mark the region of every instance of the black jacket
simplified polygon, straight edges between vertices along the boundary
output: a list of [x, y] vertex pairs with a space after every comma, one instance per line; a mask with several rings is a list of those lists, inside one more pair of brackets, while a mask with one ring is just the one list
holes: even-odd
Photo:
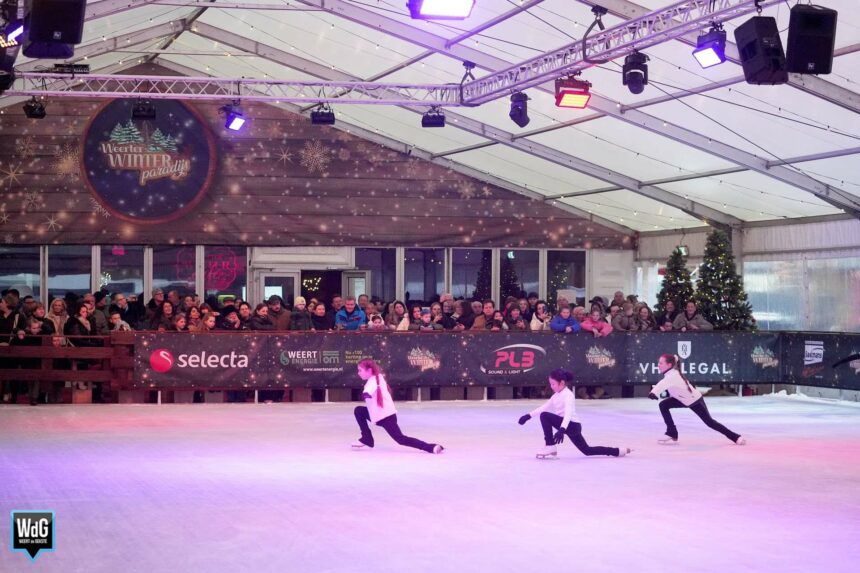
[[307, 331], [313, 328], [312, 318], [309, 312], [305, 311], [295, 311], [291, 314], [289, 330], [294, 331]]

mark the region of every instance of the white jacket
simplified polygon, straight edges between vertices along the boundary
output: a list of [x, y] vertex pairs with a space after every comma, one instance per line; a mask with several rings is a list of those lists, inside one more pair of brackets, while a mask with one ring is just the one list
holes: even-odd
[[[363, 393], [370, 395], [370, 398], [365, 398], [366, 403], [371, 421], [375, 423], [396, 413], [393, 399], [391, 395], [384, 377], [380, 374], [381, 386], [377, 381], [377, 376], [369, 378], [364, 386]], [[383, 407], [379, 406], [377, 400], [377, 389], [382, 392], [383, 402]]]
[[689, 406], [701, 398], [702, 398], [702, 393], [696, 389], [693, 385], [685, 380], [680, 372], [674, 368], [670, 368], [664, 375], [662, 380], [652, 387], [651, 392], [659, 397], [664, 391], [668, 392], [669, 396], [678, 399], [684, 406]]
[[539, 416], [541, 412], [548, 411], [564, 418], [560, 427], [566, 428], [571, 421], [579, 423], [575, 410], [575, 395], [568, 387], [555, 393], [546, 403], [532, 411], [530, 414], [533, 418]]

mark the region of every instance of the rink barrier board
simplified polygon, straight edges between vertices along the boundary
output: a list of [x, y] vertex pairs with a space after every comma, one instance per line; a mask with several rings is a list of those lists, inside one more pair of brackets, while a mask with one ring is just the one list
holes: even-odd
[[803, 333], [799, 332], [614, 333], [606, 338], [594, 338], [591, 334], [517, 333], [218, 333], [196, 334], [191, 333], [134, 333], [134, 373], [121, 384], [127, 389], [229, 389], [233, 388], [272, 389], [291, 387], [322, 388], [354, 388], [362, 386], [354, 368], [361, 359], [372, 358], [382, 366], [391, 384], [401, 386], [523, 386], [544, 384], [551, 370], [562, 366], [572, 372], [575, 384], [655, 384], [660, 378], [656, 361], [662, 353], [681, 355], [685, 374], [695, 384], [743, 383], [748, 384], [790, 384], [860, 390], [860, 359], [833, 369], [831, 364], [860, 350], [860, 334]]

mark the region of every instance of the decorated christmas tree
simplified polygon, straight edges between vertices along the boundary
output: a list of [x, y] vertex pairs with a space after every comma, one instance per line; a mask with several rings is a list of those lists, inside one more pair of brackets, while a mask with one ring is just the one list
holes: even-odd
[[686, 265], [686, 258], [680, 248], [676, 248], [668, 259], [661, 289], [657, 296], [657, 303], [655, 307], [655, 313], [664, 314], [667, 300], [672, 300], [678, 310], [682, 310], [686, 302], [693, 299], [693, 287], [690, 272]]
[[[560, 260], [559, 259], [548, 272], [547, 302], [551, 309], [557, 311], [558, 290], [569, 289], [570, 279], [570, 265]], [[572, 304], [577, 301], [567, 301]]]
[[482, 255], [481, 264], [478, 270], [475, 289], [473, 292], [473, 298], [479, 300], [489, 299], [491, 296], [491, 250], [485, 250]]
[[513, 296], [519, 298], [523, 295], [523, 289], [520, 283], [513, 260], [507, 256], [507, 253], [503, 252], [500, 268], [500, 299], [499, 304], [502, 305], [508, 296]]
[[170, 135], [166, 135], [157, 127], [150, 137], [149, 144], [149, 150], [157, 152], [160, 151], [171, 151], [175, 152], [177, 148], [175, 140]]
[[110, 136], [110, 140], [119, 144], [143, 143], [143, 137], [138, 129], [130, 119], [125, 125], [119, 124], [116, 125], [111, 132]]
[[752, 308], [747, 299], [747, 295], [743, 287], [742, 277], [737, 274], [735, 262], [729, 239], [725, 232], [716, 229], [709, 234], [706, 245], [703, 264], [700, 269], [695, 298], [700, 312], [718, 330], [747, 331], [756, 329], [752, 313]]

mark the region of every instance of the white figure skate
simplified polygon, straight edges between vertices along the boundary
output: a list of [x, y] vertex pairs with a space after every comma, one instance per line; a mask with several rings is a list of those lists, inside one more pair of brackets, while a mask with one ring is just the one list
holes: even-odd
[[747, 442], [745, 438], [741, 436], [742, 437], [739, 437], [735, 443], [736, 445], [743, 446], [747, 444]]
[[665, 435], [658, 439], [658, 443], [662, 445], [676, 445], [678, 444], [678, 440], [677, 438], [673, 438]]
[[546, 446], [536, 454], [536, 459], [557, 459], [557, 448], [554, 446]]
[[632, 452], [634, 450], [631, 448], [623, 447], [619, 447], [619, 456], [617, 457], [623, 457]]
[[360, 441], [357, 440], [351, 443], [351, 448], [357, 450], [367, 448], [368, 446]]

